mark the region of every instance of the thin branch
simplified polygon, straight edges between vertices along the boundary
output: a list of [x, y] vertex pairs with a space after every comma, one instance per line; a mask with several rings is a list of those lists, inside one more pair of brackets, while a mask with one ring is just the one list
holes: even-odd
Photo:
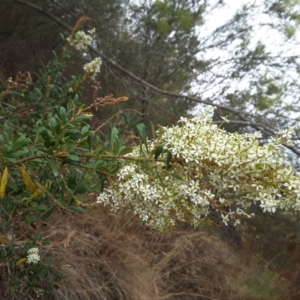
[[224, 124], [228, 123], [233, 124], [237, 124], [246, 126], [257, 127], [261, 127], [266, 130], [270, 131], [270, 134], [274, 134], [273, 130], [272, 130], [265, 125], [261, 123], [254, 122], [248, 121], [231, 120], [228, 120], [224, 121], [215, 121], [212, 123], [217, 124]]

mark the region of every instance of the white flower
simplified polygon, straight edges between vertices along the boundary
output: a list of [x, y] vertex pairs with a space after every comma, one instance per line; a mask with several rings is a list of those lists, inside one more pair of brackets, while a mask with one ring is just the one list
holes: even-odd
[[260, 207], [263, 208], [263, 212], [275, 213], [276, 209], [276, 205], [275, 201], [271, 200], [264, 200], [266, 201], [261, 201]]
[[229, 218], [229, 216], [227, 215], [221, 214], [221, 216], [223, 223], [227, 226], [228, 226]]
[[27, 261], [26, 262], [30, 264], [30, 263], [37, 264], [40, 260], [39, 249], [36, 247], [29, 249], [27, 253], [28, 253], [27, 257]]
[[85, 64], [83, 68], [85, 72], [86, 76], [92, 79], [95, 79], [96, 75], [100, 72], [100, 68], [102, 63], [102, 61], [100, 57], [96, 58], [92, 61], [89, 63]]
[[[263, 211], [273, 213], [278, 209], [287, 209], [300, 210], [300, 174], [295, 173], [294, 168], [284, 158], [279, 140], [285, 141], [293, 135], [292, 130], [285, 130], [279, 133], [277, 138], [270, 143], [261, 146], [257, 139], [262, 136], [260, 132], [243, 134], [229, 133], [212, 124], [211, 111], [207, 111], [204, 115], [191, 119], [181, 118], [178, 125], [171, 127], [160, 127], [158, 140], [149, 142], [148, 149], [154, 149], [151, 155], [145, 148], [142, 154], [137, 146], [130, 154], [131, 160], [124, 160], [115, 180], [111, 185], [107, 186], [97, 199], [99, 203], [111, 206], [112, 210], [126, 209], [132, 211], [140, 217], [147, 225], [157, 229], [162, 229], [175, 224], [176, 220], [189, 221], [192, 225], [200, 224], [200, 219], [208, 216], [212, 205], [218, 210], [225, 224], [236, 215], [250, 217], [254, 216], [249, 211], [253, 203], [259, 202]], [[161, 153], [160, 160], [155, 161], [154, 156], [156, 145], [161, 145], [172, 154], [171, 169], [167, 170], [162, 160], [167, 159], [167, 153]], [[237, 203], [237, 208], [230, 207], [232, 203]], [[95, 68], [89, 72], [95, 74]]]
[[78, 31], [73, 35], [67, 38], [67, 40], [69, 43], [69, 45], [80, 51], [86, 51], [88, 48], [88, 46], [91, 46], [95, 35], [95, 28], [93, 29], [88, 31], [88, 34], [87, 34], [83, 31]]

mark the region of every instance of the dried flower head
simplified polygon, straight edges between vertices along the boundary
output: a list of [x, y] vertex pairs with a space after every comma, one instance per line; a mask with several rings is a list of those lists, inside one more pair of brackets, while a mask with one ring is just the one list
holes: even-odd
[[83, 16], [79, 18], [74, 26], [72, 30], [72, 34], [71, 32], [72, 35], [87, 22], [91, 20], [91, 18], [86, 16]]

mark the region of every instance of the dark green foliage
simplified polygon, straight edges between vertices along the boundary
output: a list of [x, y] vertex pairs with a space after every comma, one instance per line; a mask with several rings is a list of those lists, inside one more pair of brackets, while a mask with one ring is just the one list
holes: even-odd
[[[0, 170], [1, 174], [0, 187], [0, 226], [1, 250], [0, 257], [1, 263], [8, 263], [13, 271], [8, 284], [14, 296], [35, 293], [37, 296], [53, 292], [57, 280], [61, 277], [60, 272], [53, 267], [51, 259], [42, 253], [40, 262], [36, 264], [27, 262], [27, 251], [31, 248], [43, 248], [44, 241], [42, 237], [42, 232], [41, 224], [48, 221], [54, 212], [62, 209], [76, 213], [83, 213], [94, 203], [89, 203], [86, 194], [92, 192], [99, 194], [108, 178], [115, 175], [121, 165], [116, 156], [131, 152], [131, 148], [122, 145], [118, 129], [114, 127], [108, 140], [102, 142], [95, 132], [91, 130], [89, 123], [92, 117], [89, 107], [82, 105], [79, 100], [83, 93], [83, 87], [89, 81], [82, 75], [67, 77], [65, 71], [66, 63], [69, 58], [68, 48], [63, 48], [62, 54], [46, 66], [45, 71], [33, 82], [29, 73], [19, 73], [16, 79], [9, 81], [6, 89], [1, 92], [0, 103], [0, 129]], [[38, 238], [30, 238], [30, 227], [41, 234]], [[13, 240], [7, 236], [14, 236]]]

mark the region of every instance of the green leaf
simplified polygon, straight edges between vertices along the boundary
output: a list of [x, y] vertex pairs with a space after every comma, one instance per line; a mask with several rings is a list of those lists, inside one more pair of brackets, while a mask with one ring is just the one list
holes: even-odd
[[51, 146], [50, 136], [49, 135], [48, 131], [45, 127], [41, 127], [39, 131], [39, 133], [42, 137], [44, 139], [45, 145], [47, 148]]
[[34, 205], [33, 209], [38, 211], [42, 211], [47, 209], [47, 206], [43, 204], [39, 204], [35, 206]]
[[6, 141], [6, 143], [9, 143], [11, 139], [12, 133], [12, 129], [9, 125], [8, 122], [4, 124], [4, 133]]
[[49, 123], [51, 127], [55, 127], [57, 124], [57, 122], [55, 118], [53, 117], [52, 116], [49, 120]]
[[111, 144], [111, 148], [110, 151], [115, 155], [117, 154], [119, 150], [118, 143], [116, 140], [113, 140]]
[[37, 100], [41, 100], [43, 97], [43, 95], [40, 89], [39, 88], [35, 88], [34, 90], [35, 94], [35, 99]]
[[31, 141], [30, 139], [25, 137], [26, 136], [21, 135], [13, 144], [13, 149], [16, 149], [20, 147], [24, 147], [28, 145]]
[[167, 169], [169, 169], [171, 160], [172, 159], [172, 155], [170, 151], [167, 152], [166, 165]]
[[15, 195], [20, 193], [23, 190], [19, 187], [21, 186], [18, 186], [14, 179], [9, 176], [8, 179], [8, 188], [6, 189], [11, 190], [12, 190]]
[[153, 139], [155, 139], [156, 134], [154, 124], [150, 121], [151, 130]]
[[54, 128], [54, 130], [55, 134], [60, 135], [61, 133], [61, 127], [58, 123]]
[[157, 160], [159, 156], [163, 151], [163, 145], [158, 145], [155, 150], [155, 162]]
[[55, 177], [59, 176], [58, 175], [58, 172], [56, 162], [54, 159], [46, 159], [47, 162], [49, 166], [52, 170]]
[[176, 174], [170, 174], [170, 176], [178, 180], [183, 181], [183, 178]]
[[95, 166], [96, 168], [102, 166], [106, 165], [107, 161], [105, 160], [98, 160], [97, 162], [96, 160]]
[[79, 96], [77, 93], [74, 97], [73, 102], [74, 100], [75, 105], [78, 105], [80, 103], [79, 100]]
[[54, 206], [52, 206], [41, 215], [41, 219], [44, 220], [51, 216], [53, 212], [54, 208]]
[[79, 131], [75, 130], [71, 132], [67, 132], [65, 135], [65, 139], [66, 138], [70, 140], [77, 141], [80, 137], [81, 139], [81, 133]]
[[99, 152], [102, 151], [105, 145], [104, 145], [103, 141], [100, 140], [97, 144], [95, 150], [95, 152]]
[[13, 157], [17, 157], [15, 158], [23, 156], [28, 155], [29, 151], [29, 150], [27, 147], [23, 150], [17, 151], [12, 153], [10, 156]]
[[144, 143], [146, 140], [146, 136], [145, 125], [142, 123], [137, 124], [136, 126], [141, 137]]
[[111, 131], [111, 140], [112, 140], [116, 137], [114, 136], [118, 136], [119, 132], [117, 128], [113, 127]]
[[67, 180], [67, 185], [69, 189], [74, 190], [76, 189], [77, 185], [76, 176], [69, 176]]
[[[47, 269], [45, 268], [43, 268], [40, 272], [39, 270], [38, 277], [39, 281], [41, 282], [47, 277], [49, 273]], [[35, 286], [35, 290], [39, 295], [43, 295], [45, 292], [46, 291], [42, 288], [36, 288]]]
[[74, 108], [74, 102], [71, 100], [69, 100], [67, 104], [67, 109], [69, 112], [73, 112]]
[[116, 165], [112, 166], [111, 167], [109, 170], [109, 174], [116, 174], [120, 168], [121, 164], [120, 162], [117, 162]]
[[78, 116], [77, 115], [76, 120], [91, 120], [93, 116], [92, 114], [82, 114]]
[[85, 209], [81, 208], [83, 207], [73, 206], [69, 206], [68, 208], [69, 210], [81, 213], [85, 213]]
[[143, 145], [144, 143], [148, 152], [147, 138], [146, 134], [145, 125], [142, 123], [140, 123], [136, 125], [137, 128], [141, 138]]
[[65, 123], [66, 121], [66, 109], [64, 107], [60, 107], [60, 112], [59, 110], [60, 116], [61, 121]]
[[74, 161], [78, 161], [79, 163], [80, 159], [77, 155], [70, 154], [67, 158]]
[[164, 189], [165, 187], [165, 186], [159, 173], [156, 168], [155, 171], [155, 172], [157, 176], [158, 177], [160, 182], [163, 187]]
[[82, 184], [78, 184], [74, 192], [74, 195], [83, 194], [87, 192], [88, 192], [89, 188], [86, 183]]
[[81, 134], [83, 135], [88, 132], [89, 132], [89, 127], [87, 126], [83, 126], [81, 130]]
[[108, 168], [103, 166], [100, 166], [96, 167], [97, 172], [110, 173]]
[[119, 149], [118, 155], [125, 155], [132, 152], [133, 149], [134, 148], [130, 147], [121, 146]]
[[110, 150], [112, 153], [116, 155], [119, 151], [120, 141], [118, 136], [119, 132], [117, 128], [113, 127], [111, 133]]
[[17, 160], [14, 158], [6, 158], [6, 161], [11, 163], [15, 163]]
[[63, 162], [73, 165], [79, 165], [80, 163], [80, 158], [78, 156], [70, 154], [68, 157], [63, 158]]
[[159, 141], [161, 138], [163, 134], [164, 130], [164, 128], [160, 125], [158, 125], [159, 131], [158, 136], [156, 140]]
[[103, 192], [105, 185], [105, 183], [107, 179], [105, 175], [103, 173], [95, 172], [95, 173], [99, 180], [100, 190], [100, 192]]
[[13, 147], [7, 144], [6, 143], [3, 147], [2, 152], [3, 157], [9, 157], [13, 151]]

